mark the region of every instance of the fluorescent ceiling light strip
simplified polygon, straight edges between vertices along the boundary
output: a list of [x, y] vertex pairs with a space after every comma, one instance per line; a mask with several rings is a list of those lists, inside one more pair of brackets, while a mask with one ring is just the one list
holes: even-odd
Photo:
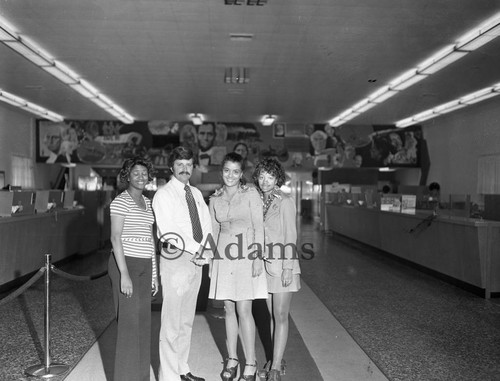
[[0, 41], [11, 41], [16, 40], [17, 35], [13, 32], [11, 32], [3, 26], [0, 23]]
[[485, 100], [495, 96], [499, 95], [500, 93], [496, 92], [495, 92], [491, 90], [491, 91], [482, 95], [478, 95], [474, 97], [465, 99], [462, 98], [459, 102], [464, 103], [468, 105], [474, 104]]
[[133, 118], [123, 117], [122, 117], [118, 119], [122, 121], [122, 122], [126, 124], [130, 124], [134, 123], [134, 119]]
[[417, 68], [413, 68], [399, 76], [389, 82], [389, 87], [393, 89], [397, 86], [409, 80], [418, 75]]
[[87, 89], [90, 92], [94, 94], [96, 95], [94, 96], [98, 96], [99, 92], [96, 88], [87, 81], [84, 79], [80, 79], [79, 84], [80, 82], [80, 85]]
[[381, 103], [398, 93], [398, 91], [394, 90], [392, 90], [382, 94], [375, 98], [369, 98], [370, 100], [370, 102], [377, 103]]
[[49, 119], [55, 121], [63, 121], [64, 119], [61, 115], [57, 114], [46, 109], [40, 106], [30, 102], [28, 102], [22, 98], [19, 97], [4, 91], [0, 91], [0, 100], [7, 103], [20, 108], [24, 110], [40, 116], [44, 118]]
[[432, 65], [438, 61], [439, 61], [454, 51], [455, 47], [455, 45], [447, 45], [441, 49], [419, 64], [417, 66], [417, 71], [421, 71], [420, 70]]
[[365, 112], [370, 109], [376, 106], [377, 105], [376, 103], [368, 102], [365, 106], [357, 108], [355, 111], [356, 112], [361, 113]]
[[402, 128], [415, 124], [413, 117], [408, 117], [410, 118], [406, 118], [399, 121], [395, 124], [397, 128]]
[[500, 12], [499, 12], [481, 24], [477, 27], [469, 31], [463, 35], [457, 40], [456, 47], [457, 49], [474, 50], [490, 41], [494, 38], [500, 34]]
[[56, 66], [43, 66], [42, 69], [43, 69], [64, 83], [68, 85], [74, 84], [78, 83], [78, 78], [75, 78], [69, 75]]
[[362, 113], [376, 106], [376, 104], [371, 102], [366, 98], [351, 107], [352, 111], [358, 113]]
[[112, 108], [108, 108], [110, 109], [106, 109], [107, 112], [123, 122], [123, 123], [128, 124], [130, 124], [134, 122], [134, 119], [126, 114], [123, 114], [119, 112]]
[[373, 103], [380, 103], [396, 94], [398, 92], [395, 90], [391, 90], [389, 86], [385, 86], [372, 93], [368, 98], [368, 100]]
[[47, 110], [46, 117], [48, 119], [56, 122], [63, 121], [64, 119], [62, 116], [51, 111]]
[[11, 105], [18, 107], [24, 107], [24, 104], [20, 104], [19, 102], [15, 101], [12, 100], [7, 97], [6, 97], [2, 94], [0, 94], [0, 100]]
[[60, 62], [56, 61], [55, 60], [55, 65], [60, 71], [64, 73], [68, 76], [77, 80], [78, 82], [80, 79], [78, 74], [77, 74], [65, 65]]
[[99, 92], [98, 97], [99, 99], [108, 105], [108, 107], [112, 107], [114, 106], [114, 102], [106, 96], [100, 93]]
[[439, 105], [433, 108], [434, 113], [441, 114], [443, 114], [451, 112], [461, 108], [466, 107], [466, 104], [460, 103], [459, 99]]
[[20, 36], [19, 38], [19, 42], [20, 42], [25, 46], [34, 52], [40, 57], [51, 64], [53, 64], [55, 60], [52, 56], [39, 47], [29, 39]]
[[13, 36], [16, 40], [19, 36], [15, 28], [5, 19], [0, 16], [0, 28], [3, 30], [1, 34], [6, 36], [8, 40], [11, 40]]
[[27, 101], [25, 108], [29, 109], [30, 111], [37, 112], [43, 114], [45, 114], [47, 110], [44, 108], [35, 104], [28, 102]]
[[15, 51], [20, 54], [24, 57], [38, 66], [44, 66], [51, 65], [54, 63], [48, 57], [44, 57], [37, 54], [37, 52], [27, 47], [18, 41], [4, 41], [4, 44], [8, 46]]
[[412, 124], [433, 118], [437, 116], [445, 114], [470, 105], [490, 98], [495, 96], [500, 95], [500, 83], [490, 87], [482, 89], [446, 103], [437, 106], [432, 109], [427, 110], [396, 122], [396, 127], [405, 127]]
[[436, 114], [434, 113], [433, 109], [429, 109], [414, 115], [413, 118], [416, 121], [421, 121], [426, 120], [434, 117], [439, 114]]
[[128, 121], [124, 123], [130, 124], [134, 122], [134, 118], [130, 115], [126, 113], [123, 113], [121, 120], [123, 121], [126, 120]]
[[337, 124], [340, 120], [340, 119], [338, 116], [334, 118], [329, 121], [328, 124], [334, 127], [336, 126], [336, 122]]
[[497, 35], [484, 34], [479, 36], [473, 40], [459, 43], [456, 44], [456, 49], [463, 51], [473, 51], [486, 44], [491, 41], [497, 37]]
[[405, 89], [413, 85], [426, 78], [428, 76], [419, 74], [416, 73], [415, 76], [409, 78], [397, 84], [392, 85], [390, 84], [391, 89], [400, 91]]
[[342, 120], [340, 121], [346, 122], [353, 119], [359, 115], [358, 113], [349, 113], [351, 114], [347, 114], [339, 119]]
[[127, 114], [126, 113], [123, 109], [118, 106], [114, 104], [113, 104], [112, 108], [119, 113], [123, 115]]
[[112, 115], [118, 118], [121, 118], [123, 115], [115, 110], [111, 108], [105, 110], [107, 111], [107, 112]]
[[338, 127], [344, 124], [345, 124], [346, 121], [342, 120], [340, 120], [332, 124], [329, 124], [333, 127]]
[[27, 103], [27, 101], [22, 98], [7, 92], [3, 91], [1, 91], [1, 95], [5, 98], [9, 100], [14, 104], [20, 107], [24, 107]]
[[478, 97], [481, 97], [490, 93], [493, 92], [494, 87], [486, 87], [488, 88], [481, 89], [472, 93], [470, 93], [464, 96], [459, 98], [459, 99], [462, 103], [466, 103], [467, 101], [472, 100]]
[[111, 107], [108, 103], [104, 102], [99, 98], [95, 97], [96, 98], [87, 98], [91, 101], [100, 107], [108, 111], [109, 107], [110, 109]]
[[492, 36], [500, 36], [500, 18], [497, 22], [497, 25], [486, 31], [485, 31], [483, 35]]
[[78, 74], [69, 69], [66, 65], [54, 60], [51, 56], [37, 45], [28, 39], [20, 35], [15, 30], [7, 21], [0, 17], [0, 40], [17, 52], [58, 79], [72, 88], [83, 96], [91, 100], [100, 107], [108, 111], [113, 107], [118, 110], [115, 114], [119, 115], [120, 120], [127, 121], [124, 123], [133, 123], [133, 118], [109, 99], [100, 93], [89, 83], [80, 79]]
[[[419, 64], [416, 69], [411, 69], [402, 75], [390, 82], [388, 86], [383, 87], [372, 94], [367, 98], [369, 102], [376, 103], [380, 103], [395, 95], [397, 91], [403, 90], [426, 78], [427, 75], [433, 74], [461, 58], [469, 52], [464, 50], [472, 50], [490, 41], [500, 35], [500, 12], [499, 12], [472, 30], [466, 33], [458, 39], [456, 44], [446, 46], [430, 57]], [[361, 113], [371, 108], [367, 102], [361, 106], [364, 100], [353, 106], [353, 110], [357, 113]], [[335, 126], [342, 124], [340, 118], [336, 117], [329, 122], [330, 125]], [[500, 91], [500, 85], [499, 88], [495, 87], [495, 92]], [[491, 97], [491, 94], [484, 97]], [[486, 98], [482, 98], [476, 101], [478, 101]]]
[[97, 97], [96, 96], [96, 94], [90, 91], [84, 86], [80, 83], [76, 83], [74, 84], [70, 84], [68, 85], [83, 96], [87, 98]]
[[339, 116], [340, 119], [345, 119], [351, 115], [353, 115], [354, 112], [351, 107], [350, 109], [348, 109], [341, 113]]
[[452, 63], [469, 53], [465, 51], [452, 51], [447, 55], [426, 66], [421, 64], [418, 68], [419, 74], [433, 74]]

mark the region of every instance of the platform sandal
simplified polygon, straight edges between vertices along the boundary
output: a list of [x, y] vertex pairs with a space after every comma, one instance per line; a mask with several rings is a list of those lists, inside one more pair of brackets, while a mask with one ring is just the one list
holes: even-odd
[[257, 368], [257, 362], [256, 362], [252, 364], [245, 363], [245, 367], [255, 367], [255, 370], [253, 374], [249, 375], [244, 375], [244, 370], [242, 373], [240, 376], [240, 377], [239, 381], [254, 381], [256, 380]]
[[[223, 381], [233, 381], [236, 377], [237, 371], [239, 364], [239, 360], [236, 358], [227, 357], [224, 363], [224, 368], [222, 372], [221, 373], [221, 377]], [[228, 364], [230, 360], [236, 361], [237, 362], [235, 366], [229, 367]]]

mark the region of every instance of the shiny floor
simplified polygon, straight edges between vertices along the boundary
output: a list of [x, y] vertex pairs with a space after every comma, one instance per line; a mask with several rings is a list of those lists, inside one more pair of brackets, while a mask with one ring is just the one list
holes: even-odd
[[[300, 242], [313, 244], [314, 257], [301, 260], [304, 287], [293, 301], [290, 336], [285, 356], [289, 365], [284, 380], [325, 380], [330, 381], [385, 380], [463, 380], [500, 381], [500, 304], [498, 299], [486, 300], [398, 261], [378, 251], [343, 237], [320, 232], [313, 222], [301, 221]], [[51, 360], [69, 365], [71, 371], [52, 380], [111, 380], [114, 329], [109, 282], [106, 277], [91, 281], [76, 282], [54, 276], [52, 284]], [[0, 307], [0, 381], [28, 380], [23, 371], [31, 365], [44, 363], [43, 282], [39, 281], [19, 298]], [[206, 377], [207, 381], [219, 379], [220, 361], [224, 355], [223, 320], [218, 317], [218, 310], [210, 307], [207, 311], [197, 314], [191, 355], [193, 371]], [[89, 275], [101, 272], [106, 267], [107, 249], [94, 254], [77, 258], [60, 268], [72, 274]], [[265, 335], [261, 332], [258, 347], [259, 363], [265, 359]], [[153, 352], [152, 365], [152, 381], [156, 377], [158, 358]], [[159, 324], [159, 312], [153, 312], [153, 329], [157, 331]]]

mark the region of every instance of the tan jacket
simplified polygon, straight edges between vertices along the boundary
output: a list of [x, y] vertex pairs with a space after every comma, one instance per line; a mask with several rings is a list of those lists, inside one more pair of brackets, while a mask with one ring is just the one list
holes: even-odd
[[267, 212], [264, 222], [265, 244], [265, 256], [267, 259], [265, 263], [266, 271], [272, 276], [281, 276], [283, 269], [292, 269], [293, 274], [300, 274], [300, 268], [298, 259], [300, 254], [297, 247], [296, 214], [296, 210], [294, 202], [292, 198], [279, 191], [279, 195], [273, 201]]

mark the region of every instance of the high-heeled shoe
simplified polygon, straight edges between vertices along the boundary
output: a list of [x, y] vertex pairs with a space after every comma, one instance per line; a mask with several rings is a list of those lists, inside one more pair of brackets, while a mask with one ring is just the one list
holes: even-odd
[[286, 374], [286, 362], [283, 358], [281, 361], [280, 371], [280, 375], [282, 376]]
[[243, 374], [244, 372], [243, 371], [240, 377], [239, 381], [254, 381], [256, 380], [257, 368], [257, 362], [256, 362], [252, 364], [245, 363], [245, 368], [248, 367], [255, 367], [255, 370], [253, 374], [249, 375], [245, 375]]
[[281, 381], [281, 371], [277, 369], [271, 369], [268, 373], [266, 379], [266, 381]]
[[[236, 377], [237, 371], [239, 364], [239, 360], [236, 358], [227, 357], [226, 359], [223, 371], [221, 373], [221, 377], [223, 381], [233, 381]], [[236, 361], [237, 363], [235, 366], [231, 367], [227, 366], [230, 360]]]
[[272, 361], [270, 360], [268, 360], [262, 369], [258, 371], [258, 377], [265, 380], [270, 369], [272, 364]]

